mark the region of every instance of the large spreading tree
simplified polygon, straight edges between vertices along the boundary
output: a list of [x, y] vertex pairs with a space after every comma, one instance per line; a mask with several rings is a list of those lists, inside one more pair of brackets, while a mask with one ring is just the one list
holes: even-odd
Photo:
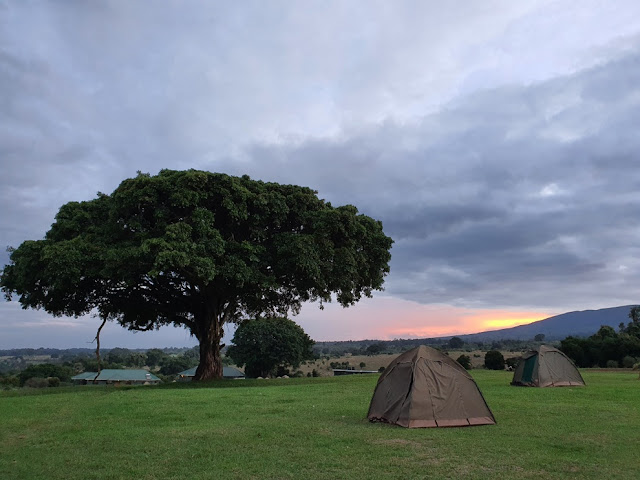
[[110, 195], [100, 193], [91, 201], [67, 203], [61, 207], [51, 228], [42, 240], [26, 241], [11, 252], [11, 261], [2, 272], [0, 284], [8, 300], [16, 293], [23, 308], [41, 308], [54, 315], [81, 316], [95, 311], [103, 319], [112, 320], [131, 330], [146, 331], [165, 325], [183, 326], [200, 341], [200, 360], [195, 379], [213, 379], [222, 377], [220, 346], [224, 325], [264, 315], [273, 316], [299, 313], [302, 303], [310, 301], [329, 302], [333, 299], [346, 308], [381, 287], [389, 269], [391, 238], [383, 234], [382, 223], [360, 213], [351, 205], [336, 207], [323, 200], [311, 188], [251, 180], [248, 176], [238, 177], [193, 170], [181, 171], [162, 170], [157, 176], [139, 173], [135, 178], [127, 179]]

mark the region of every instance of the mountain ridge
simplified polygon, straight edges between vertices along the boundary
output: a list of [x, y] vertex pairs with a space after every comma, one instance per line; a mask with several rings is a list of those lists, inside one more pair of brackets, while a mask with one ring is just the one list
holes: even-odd
[[596, 333], [602, 325], [607, 325], [617, 329], [621, 322], [627, 324], [630, 320], [628, 316], [630, 309], [635, 305], [625, 305], [594, 310], [572, 311], [527, 324], [514, 327], [468, 334], [448, 336], [443, 338], [451, 338], [455, 336], [467, 341], [520, 340], [530, 340], [538, 334], [544, 334], [546, 341], [560, 340], [569, 336], [580, 337], [587, 337]]

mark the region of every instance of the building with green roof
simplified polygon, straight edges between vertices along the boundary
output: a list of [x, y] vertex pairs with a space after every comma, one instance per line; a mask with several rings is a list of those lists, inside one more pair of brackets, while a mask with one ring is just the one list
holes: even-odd
[[84, 385], [87, 384], [94, 384], [141, 385], [159, 384], [162, 380], [148, 371], [143, 369], [105, 369], [98, 372], [84, 372], [71, 378], [74, 384]]
[[[223, 366], [223, 378], [232, 379], [244, 379], [246, 375], [242, 371], [234, 367], [227, 366]], [[190, 381], [194, 378], [197, 367], [192, 368], [179, 373], [178, 372], [176, 379], [179, 381]]]

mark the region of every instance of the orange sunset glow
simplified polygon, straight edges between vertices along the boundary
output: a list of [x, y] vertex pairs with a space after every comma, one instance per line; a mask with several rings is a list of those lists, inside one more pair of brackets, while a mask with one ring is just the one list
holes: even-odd
[[307, 309], [296, 319], [315, 341], [371, 339], [390, 340], [397, 338], [428, 338], [469, 334], [521, 325], [548, 318], [556, 314], [555, 312], [516, 311], [505, 309], [475, 309], [445, 305], [423, 304], [391, 297], [376, 297], [362, 302], [355, 306], [345, 309], [334, 304], [328, 304], [323, 312], [316, 308]]
[[470, 316], [470, 319], [477, 324], [478, 331], [485, 330], [491, 330], [514, 327], [527, 324], [547, 318], [551, 315], [547, 313], [521, 312], [497, 311], [492, 311], [494, 310]]
[[427, 318], [423, 317], [426, 309], [420, 309], [412, 314], [405, 312], [403, 326], [394, 325], [387, 329], [382, 336], [387, 338], [422, 337], [433, 337], [453, 335], [461, 335], [513, 327], [530, 323], [550, 317], [552, 314], [536, 312], [520, 312], [496, 310], [471, 310], [450, 307], [436, 312], [430, 311]]

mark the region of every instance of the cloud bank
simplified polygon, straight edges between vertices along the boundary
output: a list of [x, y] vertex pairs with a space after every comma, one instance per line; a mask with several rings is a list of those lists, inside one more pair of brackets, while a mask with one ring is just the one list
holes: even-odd
[[[62, 203], [93, 198], [98, 191], [109, 192], [138, 170], [155, 173], [162, 168], [197, 168], [313, 187], [332, 204], [351, 204], [384, 223], [385, 232], [395, 239], [391, 270], [380, 302], [392, 302], [403, 317], [395, 320], [401, 332], [403, 320], [416, 332], [473, 327], [433, 306], [445, 305], [457, 313], [473, 310], [562, 313], [571, 310], [633, 304], [637, 297], [640, 233], [634, 222], [640, 206], [640, 141], [635, 131], [640, 113], [640, 4], [632, 1], [606, 5], [594, 0], [576, 4], [568, 1], [409, 2], [332, 2], [223, 4], [167, 2], [160, 8], [139, 2], [53, 3], [33, 1], [0, 3], [0, 246], [43, 237]], [[27, 313], [1, 306], [0, 328], [18, 333]], [[354, 337], [339, 327], [347, 311], [334, 310], [316, 337], [332, 338], [332, 333]], [[348, 314], [362, 338], [383, 330], [367, 330], [367, 306], [357, 306]], [[317, 314], [310, 306], [298, 319], [306, 327]], [[423, 320], [421, 325], [405, 307], [410, 304]], [[8, 254], [1, 252], [0, 264], [8, 263]]]

